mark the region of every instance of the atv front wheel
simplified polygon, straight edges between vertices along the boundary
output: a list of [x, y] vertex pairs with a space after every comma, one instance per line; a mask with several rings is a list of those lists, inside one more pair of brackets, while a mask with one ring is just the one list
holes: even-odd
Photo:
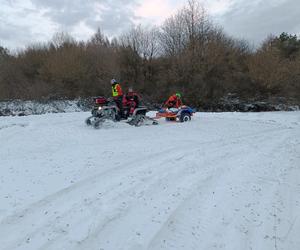
[[91, 124], [92, 126], [92, 123], [90, 119], [92, 118], [87, 118], [85, 121], [86, 125], [90, 126]]
[[95, 129], [99, 129], [102, 125], [104, 121], [105, 120], [99, 119], [95, 119], [94, 124], [93, 122], [93, 126]]

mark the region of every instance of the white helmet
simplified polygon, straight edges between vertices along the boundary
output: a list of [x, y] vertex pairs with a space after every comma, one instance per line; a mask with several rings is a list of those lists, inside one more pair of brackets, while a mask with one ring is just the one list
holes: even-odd
[[114, 84], [118, 82], [114, 79], [111, 79], [111, 84]]

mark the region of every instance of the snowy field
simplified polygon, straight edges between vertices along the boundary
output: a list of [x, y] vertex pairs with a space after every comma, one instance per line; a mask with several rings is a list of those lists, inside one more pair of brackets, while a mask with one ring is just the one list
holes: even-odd
[[160, 249], [175, 250], [179, 249], [192, 250], [224, 249], [231, 250], [300, 250], [300, 112], [250, 113], [198, 113], [191, 122], [186, 124], [160, 122], [158, 126], [136, 128], [122, 123], [96, 130], [84, 126], [84, 120], [89, 114], [84, 112], [21, 117], [0, 117], [0, 250], [66, 249], [71, 250], [155, 250]]

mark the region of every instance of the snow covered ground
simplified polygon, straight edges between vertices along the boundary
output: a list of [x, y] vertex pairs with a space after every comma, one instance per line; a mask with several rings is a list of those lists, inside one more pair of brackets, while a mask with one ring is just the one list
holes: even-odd
[[189, 250], [226, 249], [231, 250], [252, 249], [299, 250], [300, 245], [300, 112], [252, 113], [198, 113], [191, 122], [186, 124], [160, 122], [158, 126], [137, 128], [121, 123], [98, 130], [86, 127], [83, 121], [89, 114], [84, 112], [21, 117], [0, 117], [0, 250], [62, 249], [103, 250], [185, 249]]

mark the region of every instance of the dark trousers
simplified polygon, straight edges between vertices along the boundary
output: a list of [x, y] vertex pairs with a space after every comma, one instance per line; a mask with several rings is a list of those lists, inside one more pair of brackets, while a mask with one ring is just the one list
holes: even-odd
[[129, 114], [132, 115], [133, 114], [136, 107], [137, 107], [137, 103], [134, 101], [129, 101], [128, 100], [127, 105], [129, 108]]
[[114, 100], [116, 104], [119, 109], [119, 113], [120, 117], [123, 117], [123, 102], [122, 102], [123, 100], [123, 96], [117, 96], [119, 97], [114, 97]]

